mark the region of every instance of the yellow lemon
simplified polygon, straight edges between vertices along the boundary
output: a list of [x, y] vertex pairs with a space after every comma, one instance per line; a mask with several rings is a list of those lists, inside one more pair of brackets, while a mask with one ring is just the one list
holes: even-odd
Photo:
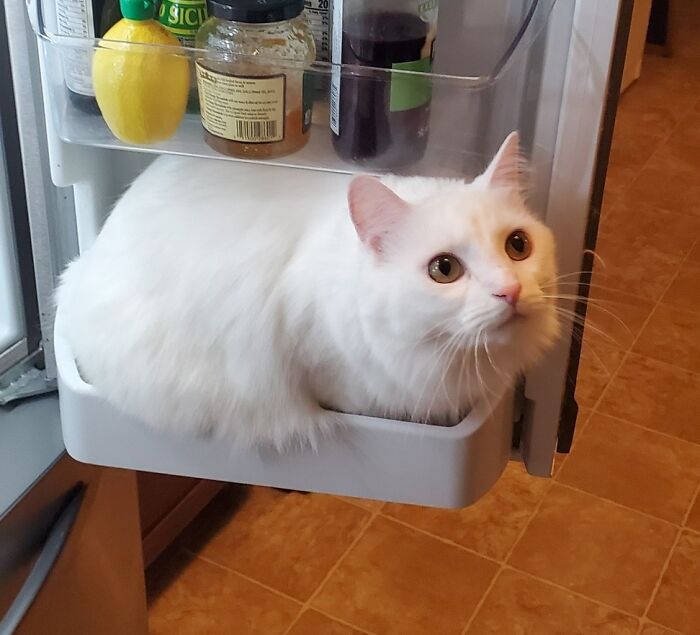
[[174, 134], [185, 113], [190, 85], [190, 73], [188, 60], [184, 51], [180, 53], [173, 47], [180, 47], [177, 38], [155, 21], [122, 19], [107, 32], [94, 55], [92, 73], [93, 84], [97, 101], [105, 121], [114, 135], [121, 140], [129, 143], [144, 144], [165, 140]]

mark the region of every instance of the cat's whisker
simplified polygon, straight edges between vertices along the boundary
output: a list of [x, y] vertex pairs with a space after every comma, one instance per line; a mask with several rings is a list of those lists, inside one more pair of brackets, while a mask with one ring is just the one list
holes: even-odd
[[488, 339], [484, 339], [484, 349], [486, 353], [488, 359], [492, 367], [499, 377], [505, 381], [509, 380], [506, 374], [505, 376], [500, 369], [498, 369], [492, 357], [488, 347]]
[[[621, 343], [604, 331], [592, 324], [590, 320], [584, 321], [578, 315], [564, 312], [564, 310], [560, 309], [557, 312], [559, 318], [563, 319], [568, 323], [575, 324], [588, 329], [606, 340], [616, 346], [623, 346]], [[572, 334], [576, 332], [575, 329]]]
[[[542, 297], [546, 299], [563, 299], [568, 300], [573, 299], [578, 302], [582, 302], [608, 315], [616, 321], [627, 333], [632, 338], [635, 336], [622, 319], [615, 313], [609, 309], [601, 305], [597, 300], [594, 300], [573, 294], [570, 295], [543, 295]], [[556, 307], [560, 309], [564, 309], [564, 307]]]
[[[426, 391], [433, 378], [434, 374], [438, 371], [443, 357], [455, 338], [459, 337], [460, 333], [456, 333], [449, 338], [439, 349], [434, 362], [424, 381], [423, 386], [415, 402], [413, 410], [411, 414], [411, 420], [415, 421], [417, 416], [418, 409], [419, 409]], [[434, 404], [435, 394], [433, 394], [433, 398], [427, 409], [426, 416], [426, 420], [429, 419], [431, 409], [433, 404]]]

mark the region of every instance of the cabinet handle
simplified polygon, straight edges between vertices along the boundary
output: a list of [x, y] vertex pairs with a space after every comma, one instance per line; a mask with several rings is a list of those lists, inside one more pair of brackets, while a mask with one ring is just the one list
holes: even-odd
[[52, 527], [42, 549], [29, 574], [5, 615], [0, 622], [0, 635], [12, 635], [30, 608], [36, 598], [59, 556], [65, 544], [83, 503], [86, 486], [81, 483], [74, 488], [72, 496], [59, 515]]

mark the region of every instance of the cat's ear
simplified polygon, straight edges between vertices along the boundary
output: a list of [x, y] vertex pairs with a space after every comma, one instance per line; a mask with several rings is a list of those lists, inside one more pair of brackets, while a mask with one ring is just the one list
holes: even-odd
[[519, 141], [519, 137], [518, 133], [514, 131], [509, 134], [502, 144], [495, 156], [486, 170], [478, 179], [488, 187], [512, 189], [518, 191], [522, 188], [521, 173], [523, 166], [523, 161], [520, 155]]
[[377, 254], [381, 254], [386, 239], [405, 214], [410, 210], [410, 206], [390, 189], [374, 177], [364, 176], [358, 176], [351, 181], [348, 193], [348, 199], [350, 214], [360, 240]]

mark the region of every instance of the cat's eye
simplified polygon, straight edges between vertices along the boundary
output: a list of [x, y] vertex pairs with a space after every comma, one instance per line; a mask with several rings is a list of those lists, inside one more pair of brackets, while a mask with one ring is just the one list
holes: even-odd
[[508, 237], [505, 244], [505, 250], [510, 259], [516, 261], [520, 261], [529, 257], [532, 251], [532, 243], [527, 233], [522, 230], [514, 230]]
[[429, 276], [436, 282], [442, 284], [452, 283], [459, 279], [464, 273], [464, 268], [458, 258], [451, 254], [445, 253], [437, 256], [430, 261], [428, 268]]

